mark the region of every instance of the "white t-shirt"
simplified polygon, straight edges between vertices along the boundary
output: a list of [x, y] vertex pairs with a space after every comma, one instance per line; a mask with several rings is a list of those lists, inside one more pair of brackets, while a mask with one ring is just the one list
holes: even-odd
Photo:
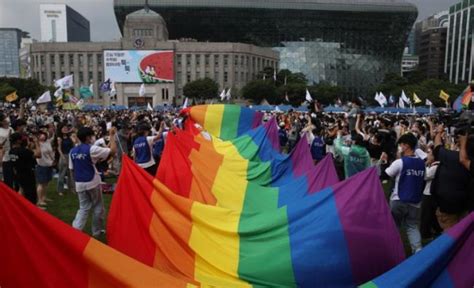
[[[150, 159], [148, 162], [144, 163], [137, 163], [137, 165], [145, 169], [146, 168], [148, 168], [152, 166], [156, 163], [153, 156], [153, 147], [155, 136], [149, 136], [145, 138], [149, 146], [150, 150]], [[133, 149], [134, 153], [136, 156], [135, 149]]]
[[0, 145], [3, 144], [4, 155], [3, 158], [3, 162], [7, 162], [10, 161], [10, 157], [9, 153], [10, 147], [10, 139], [9, 141], [10, 135], [14, 132], [12, 128], [10, 127], [6, 129], [4, 128], [0, 128]]
[[425, 179], [426, 182], [424, 191], [423, 192], [424, 195], [431, 195], [430, 190], [432, 181], [435, 177], [438, 166], [437, 164], [432, 164], [431, 166], [426, 168]]
[[[399, 196], [398, 195], [398, 188], [399, 180], [403, 167], [403, 163], [402, 159], [396, 159], [385, 171], [388, 176], [392, 178], [395, 177], [395, 183], [394, 188], [390, 197], [391, 202], [392, 201], [396, 200], [400, 200]], [[415, 204], [409, 203], [409, 205], [413, 206], [418, 208], [421, 207], [421, 203]]]
[[[103, 148], [98, 146], [92, 145], [90, 149], [90, 156], [93, 163], [95, 171], [95, 175], [92, 181], [88, 182], [76, 182], [75, 184], [77, 192], [81, 192], [93, 189], [101, 184], [101, 179], [99, 174], [95, 166], [97, 162], [106, 160], [109, 157], [111, 150], [110, 148]], [[71, 158], [71, 154], [69, 154], [70, 159], [69, 164], [69, 169], [74, 171], [74, 164]]]
[[52, 147], [51, 142], [51, 140], [47, 140], [44, 142], [40, 143], [41, 156], [42, 157], [37, 159], [37, 164], [40, 166], [45, 167], [49, 167], [53, 166], [55, 154]]

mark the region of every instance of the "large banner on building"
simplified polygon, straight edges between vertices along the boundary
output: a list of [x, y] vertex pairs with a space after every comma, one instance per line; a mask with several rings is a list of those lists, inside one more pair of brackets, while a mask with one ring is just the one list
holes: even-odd
[[160, 51], [154, 50], [106, 50], [104, 53], [104, 71], [105, 79], [109, 79], [113, 82], [144, 83], [169, 83], [174, 81], [174, 52], [169, 50], [164, 50]]

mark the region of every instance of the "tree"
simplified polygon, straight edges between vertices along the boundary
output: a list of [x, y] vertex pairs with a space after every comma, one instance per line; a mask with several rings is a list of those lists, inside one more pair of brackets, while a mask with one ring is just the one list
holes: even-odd
[[263, 80], [255, 80], [250, 82], [242, 88], [242, 95], [244, 99], [252, 100], [255, 104], [259, 104], [265, 99], [271, 104], [277, 104], [281, 103], [281, 99], [278, 96], [277, 91], [275, 85], [271, 81]]
[[342, 87], [329, 84], [330, 83], [323, 83], [325, 82], [312, 86], [308, 88], [313, 98], [317, 100], [322, 104], [324, 105], [328, 105], [332, 104], [339, 98], [343, 99], [345, 94], [347, 93], [346, 89]]
[[197, 100], [202, 100], [209, 99], [217, 97], [218, 93], [218, 84], [214, 80], [207, 78], [200, 79], [187, 83], [183, 88], [183, 93], [186, 97], [191, 98]]
[[28, 99], [29, 98], [33, 98], [33, 99], [38, 97], [46, 91], [50, 89], [50, 87], [44, 86], [39, 83], [36, 79], [32, 79], [12, 78], [2, 77], [4, 78], [0, 78], [0, 99], [4, 100], [4, 97], [12, 92], [16, 91], [20, 99], [24, 98]]
[[306, 84], [298, 83], [292, 83], [279, 87], [278, 92], [279, 95], [282, 95], [281, 100], [285, 99], [285, 96], [288, 96], [289, 104], [293, 106], [294, 107], [299, 107], [305, 100]]
[[[424, 102], [419, 105], [424, 105], [426, 99], [430, 100], [434, 105], [440, 107], [445, 106], [445, 101], [439, 98], [440, 91], [442, 90], [451, 95], [450, 102], [453, 102], [462, 92], [466, 87], [466, 84], [453, 84], [446, 80], [434, 79], [426, 79], [423, 75], [416, 71], [414, 71], [405, 78], [397, 74], [387, 74], [383, 82], [374, 88], [372, 95], [375, 95], [376, 92], [383, 92], [388, 97], [392, 95], [399, 97], [403, 90], [409, 98], [413, 99], [413, 93], [416, 93], [419, 98]], [[370, 100], [372, 104], [376, 104], [372, 97]]]

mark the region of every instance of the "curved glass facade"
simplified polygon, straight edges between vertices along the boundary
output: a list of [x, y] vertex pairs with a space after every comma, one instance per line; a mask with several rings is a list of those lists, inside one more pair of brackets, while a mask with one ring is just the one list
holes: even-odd
[[[391, 72], [399, 73], [402, 54], [409, 32], [417, 16], [416, 6], [404, 2], [389, 0], [285, 0], [210, 0], [206, 1], [176, 0], [149, 0], [150, 7], [165, 19], [169, 33], [170, 39], [193, 38], [200, 41], [249, 43], [265, 47], [273, 47], [280, 52], [280, 68], [287, 68], [295, 72], [302, 72], [314, 83], [325, 81], [346, 87], [351, 95], [365, 95], [370, 85], [380, 82], [386, 73]], [[144, 1], [130, 0], [115, 0], [114, 5], [118, 23], [121, 27], [127, 14], [142, 8]]]

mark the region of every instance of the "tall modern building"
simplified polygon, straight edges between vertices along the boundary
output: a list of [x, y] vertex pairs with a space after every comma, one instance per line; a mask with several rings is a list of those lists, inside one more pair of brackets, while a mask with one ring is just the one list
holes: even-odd
[[0, 28], [0, 77], [20, 77], [20, 68], [19, 51], [23, 32], [19, 29], [13, 28]]
[[89, 22], [86, 18], [70, 7], [64, 4], [41, 4], [40, 7], [41, 35], [41, 42], [90, 42], [90, 26]]
[[473, 42], [474, 14], [474, 0], [465, 0], [457, 4], [451, 6], [449, 10], [449, 25], [447, 35], [447, 43], [445, 59], [445, 73], [447, 73], [450, 81], [457, 84], [470, 82], [473, 78], [474, 47]]
[[418, 69], [422, 72], [429, 78], [435, 78], [439, 79], [445, 77], [444, 70], [446, 47], [448, 24], [448, 11], [443, 11], [418, 22], [415, 27], [416, 43], [416, 55], [419, 56], [419, 62]]
[[[351, 95], [367, 95], [369, 87], [382, 81], [386, 73], [400, 73], [402, 55], [408, 35], [417, 16], [417, 7], [402, 0], [213, 0], [150, 0], [149, 5], [163, 16], [167, 24], [170, 39], [193, 38], [199, 41], [226, 42], [242, 42], [267, 47], [272, 47], [280, 53], [280, 69], [286, 68], [296, 72], [303, 72], [312, 83], [327, 82], [346, 87]], [[143, 6], [143, 0], [114, 0], [114, 9], [121, 30], [127, 14]]]

